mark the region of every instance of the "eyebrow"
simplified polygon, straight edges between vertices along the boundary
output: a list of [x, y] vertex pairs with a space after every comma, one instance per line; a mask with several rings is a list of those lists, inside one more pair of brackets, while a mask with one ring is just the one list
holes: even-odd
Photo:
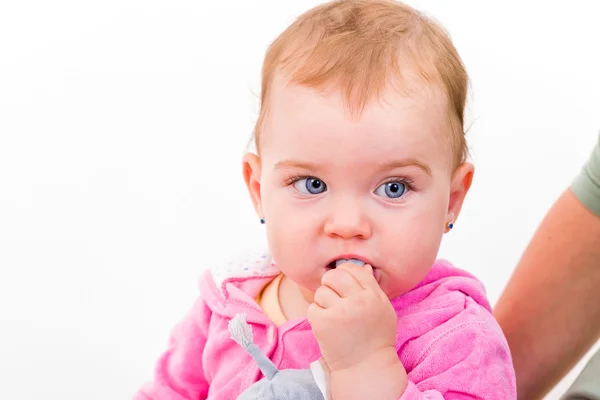
[[413, 167], [417, 167], [424, 171], [428, 176], [432, 176], [431, 168], [426, 164], [416, 159], [412, 158], [407, 158], [409, 159], [396, 160], [382, 164], [381, 169], [386, 170], [400, 168]]
[[274, 167], [276, 169], [297, 168], [311, 170], [315, 170], [317, 169], [317, 165], [313, 163], [293, 160], [284, 160], [276, 163]]
[[[412, 158], [407, 158], [409, 159], [396, 160], [382, 164], [380, 169], [384, 170], [388, 170], [400, 168], [413, 167], [417, 167], [424, 171], [428, 176], [432, 176], [430, 167], [426, 164], [416, 159]], [[309, 170], [316, 170], [318, 169], [317, 165], [313, 163], [293, 160], [284, 160], [276, 163], [274, 167], [276, 169], [295, 168], [299, 168]]]

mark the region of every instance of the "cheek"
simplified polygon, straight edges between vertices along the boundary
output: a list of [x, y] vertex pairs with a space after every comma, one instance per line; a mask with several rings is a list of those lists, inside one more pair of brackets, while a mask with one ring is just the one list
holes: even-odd
[[302, 207], [297, 207], [287, 191], [282, 188], [271, 192], [266, 190], [263, 196], [263, 211], [266, 222], [265, 227], [269, 251], [278, 267], [284, 274], [297, 283], [308, 288], [315, 286], [315, 282], [310, 281], [313, 277], [307, 267], [313, 264], [312, 260], [315, 254], [317, 234], [315, 221], [307, 217], [306, 213], [302, 213]]
[[428, 260], [433, 260], [437, 256], [443, 233], [444, 226], [437, 221], [432, 221], [428, 222], [420, 220], [403, 229], [398, 229], [385, 235], [385, 241], [383, 246], [391, 259], [396, 259], [404, 268], [411, 267], [416, 267], [423, 263], [427, 264]]
[[319, 285], [319, 276], [315, 275], [314, 266], [315, 245], [313, 241], [305, 235], [297, 227], [291, 228], [286, 220], [286, 223], [268, 227], [267, 232], [267, 240], [270, 253], [277, 267], [280, 271], [297, 284], [312, 291], [316, 290]]
[[385, 293], [391, 298], [396, 297], [412, 289], [422, 281], [429, 272], [437, 257], [442, 237], [442, 230], [433, 225], [428, 225], [420, 224], [417, 228], [407, 229], [404, 233], [396, 235], [397, 241], [386, 241], [385, 246], [387, 256], [385, 258], [390, 261], [388, 273], [388, 277], [382, 287]]
[[380, 227], [381, 227], [382, 236], [386, 238], [386, 242], [392, 241], [404, 247], [410, 247], [415, 246], [418, 248], [429, 242], [436, 243], [440, 241], [445, 228], [446, 208], [443, 197], [439, 196], [422, 196], [424, 197], [414, 199], [412, 204], [408, 204], [406, 208], [398, 211], [386, 211], [378, 217]]
[[314, 231], [318, 224], [319, 214], [313, 202], [311, 203], [304, 202], [294, 197], [291, 187], [271, 187], [263, 189], [261, 193], [263, 211], [267, 225], [267, 229], [274, 236], [280, 236], [283, 242], [289, 236], [291, 241], [303, 240], [311, 237], [310, 232]]
[[400, 289], [405, 289], [418, 283], [429, 271], [438, 254], [445, 227], [445, 209], [441, 201], [422, 201], [419, 207], [404, 210], [395, 217], [389, 217], [381, 236], [387, 259], [396, 261], [390, 264], [392, 274], [397, 276]]

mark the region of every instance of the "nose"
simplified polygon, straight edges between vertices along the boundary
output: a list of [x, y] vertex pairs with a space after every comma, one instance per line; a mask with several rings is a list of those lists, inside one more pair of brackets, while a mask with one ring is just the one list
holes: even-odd
[[325, 234], [331, 237], [335, 237], [345, 239], [350, 239], [354, 238], [367, 239], [371, 234], [371, 226], [363, 208], [358, 200], [350, 198], [340, 199], [332, 203], [328, 218], [325, 223], [324, 230]]

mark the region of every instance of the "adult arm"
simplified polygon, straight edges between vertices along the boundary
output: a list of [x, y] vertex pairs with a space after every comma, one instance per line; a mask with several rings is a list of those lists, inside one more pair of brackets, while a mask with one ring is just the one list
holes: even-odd
[[570, 188], [563, 193], [551, 208], [529, 244], [494, 310], [495, 315], [504, 331], [511, 349], [517, 378], [518, 398], [530, 400], [542, 398], [580, 359], [600, 337], [600, 137], [599, 142], [586, 166]]

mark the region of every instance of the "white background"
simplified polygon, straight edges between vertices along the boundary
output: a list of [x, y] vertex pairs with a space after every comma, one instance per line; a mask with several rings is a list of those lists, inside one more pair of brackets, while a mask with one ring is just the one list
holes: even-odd
[[[314, 0], [208, 1], [201, 0], [1, 1], [0, 6], [0, 399], [128, 399], [143, 382], [150, 379], [156, 359], [166, 345], [169, 331], [197, 296], [197, 278], [203, 269], [245, 249], [264, 244], [262, 228], [253, 212], [242, 179], [240, 161], [257, 114], [260, 64], [267, 45], [297, 14], [318, 3]], [[454, 231], [446, 238], [440, 255], [481, 277], [494, 304], [535, 229], [550, 205], [579, 171], [595, 143], [600, 125], [600, 72], [598, 7], [595, 2], [423, 1], [410, 2], [439, 19], [448, 28], [468, 68], [473, 83], [467, 120], [473, 125], [468, 134], [476, 167], [475, 183]], [[576, 368], [547, 399], [556, 399], [573, 379]]]

